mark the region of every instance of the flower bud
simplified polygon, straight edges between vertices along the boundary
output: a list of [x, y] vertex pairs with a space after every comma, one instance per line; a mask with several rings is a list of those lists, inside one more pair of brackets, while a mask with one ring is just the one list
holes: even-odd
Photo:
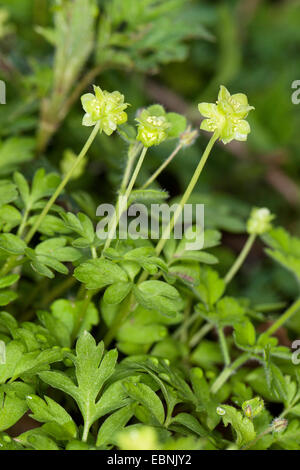
[[288, 420], [284, 418], [275, 418], [272, 423], [272, 430], [275, 432], [281, 432], [285, 430], [288, 424]]
[[192, 129], [191, 126], [187, 126], [189, 127], [180, 135], [180, 142], [182, 146], [187, 147], [193, 145], [199, 134], [198, 130]]
[[263, 399], [259, 397], [255, 397], [255, 398], [246, 401], [242, 404], [242, 408], [244, 412], [245, 416], [246, 416], [251, 419], [257, 416], [264, 408], [264, 403]]
[[271, 221], [274, 219], [274, 215], [270, 212], [268, 208], [253, 208], [251, 212], [250, 217], [247, 223], [247, 232], [250, 234], [262, 235], [272, 229]]
[[136, 120], [138, 123], [138, 129], [137, 140], [143, 143], [144, 147], [150, 147], [154, 145], [158, 145], [167, 139], [168, 135], [166, 131], [171, 126], [167, 119], [165, 115], [151, 115], [148, 110], [144, 109], [141, 113]]

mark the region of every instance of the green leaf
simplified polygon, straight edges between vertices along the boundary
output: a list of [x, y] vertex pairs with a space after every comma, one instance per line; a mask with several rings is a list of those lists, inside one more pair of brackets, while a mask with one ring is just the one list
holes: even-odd
[[218, 273], [210, 268], [202, 268], [200, 274], [200, 283], [196, 288], [203, 302], [208, 306], [212, 306], [220, 299], [223, 294], [225, 290], [225, 284], [224, 280], [219, 277]]
[[233, 407], [228, 405], [222, 405], [218, 409], [220, 409], [219, 414], [222, 418], [223, 422], [226, 427], [230, 423], [236, 433], [236, 443], [239, 448], [245, 445], [255, 439], [256, 435], [252, 421], [246, 417], [243, 416], [242, 413]]
[[28, 408], [26, 401], [26, 395], [33, 392], [33, 390], [31, 386], [21, 382], [14, 382], [16, 383], [5, 385], [0, 385], [0, 432], [8, 429], [21, 419], [26, 412]]
[[243, 323], [245, 320], [245, 308], [235, 299], [231, 297], [224, 297], [216, 303], [215, 310], [210, 312], [206, 312], [201, 305], [197, 306], [202, 316], [211, 322], [220, 326], [221, 327], [229, 325], [234, 326], [239, 323]]
[[37, 429], [30, 430], [18, 436], [18, 442], [29, 448], [32, 448], [36, 450], [48, 450], [55, 451], [60, 450], [58, 446], [53, 439], [47, 436], [45, 432], [41, 428]]
[[195, 417], [193, 415], [186, 413], [179, 413], [176, 417], [172, 419], [171, 423], [180, 424], [180, 425], [185, 427], [191, 431], [195, 434], [201, 437], [205, 437], [208, 433]]
[[[46, 236], [51, 237], [55, 236], [57, 234], [69, 234], [70, 230], [66, 227], [63, 221], [59, 218], [53, 215], [52, 215], [47, 214], [44, 218], [39, 226], [39, 232]], [[38, 218], [37, 214], [36, 216], [30, 217], [28, 222], [30, 225], [34, 225]], [[52, 208], [53, 210], [53, 205]]]
[[247, 320], [242, 323], [237, 323], [234, 325], [234, 329], [235, 335], [234, 335], [237, 345], [246, 346], [254, 346], [254, 345], [256, 341], [256, 334], [255, 329], [253, 325], [250, 321]]
[[35, 140], [27, 137], [11, 137], [4, 142], [0, 144], [0, 174], [6, 174], [11, 172], [20, 164], [26, 162], [32, 159], [33, 155], [33, 151], [35, 146]]
[[170, 138], [178, 138], [185, 130], [187, 126], [187, 121], [185, 117], [177, 113], [171, 112], [166, 114], [166, 116], [171, 126], [167, 131], [169, 139]]
[[68, 214], [62, 213], [61, 215], [67, 228], [67, 229], [71, 230], [80, 235], [81, 238], [78, 239], [73, 242], [73, 246], [81, 247], [86, 246], [84, 247], [90, 246], [93, 244], [95, 237], [95, 232], [93, 224], [89, 217], [82, 213], [78, 213], [77, 216], [70, 212], [66, 213]]
[[116, 304], [120, 304], [125, 298], [128, 295], [132, 288], [132, 283], [128, 282], [120, 282], [113, 284], [107, 288], [104, 294], [103, 299], [105, 303], [114, 305]]
[[[53, 387], [59, 389], [72, 396], [78, 405], [84, 420], [85, 425], [84, 432], [84, 437], [86, 440], [88, 431], [93, 423], [100, 417], [104, 404], [102, 400], [96, 400], [104, 384], [110, 377], [114, 371], [117, 358], [117, 350], [112, 350], [104, 354], [104, 347], [103, 343], [96, 344], [94, 339], [88, 332], [84, 332], [79, 338], [76, 345], [76, 357], [70, 356], [75, 365], [76, 380], [77, 385], [64, 373], [55, 371], [43, 372], [39, 374], [42, 380]], [[115, 399], [112, 395], [107, 401], [106, 407]], [[119, 400], [120, 408], [122, 405], [121, 399]]]
[[163, 424], [165, 417], [164, 408], [161, 401], [154, 391], [150, 387], [145, 384], [141, 383], [136, 383], [136, 384], [129, 382], [124, 382], [123, 386], [124, 386], [128, 394], [131, 398], [144, 406], [156, 419], [158, 423]]
[[98, 311], [93, 302], [90, 302], [83, 319], [82, 318], [82, 308], [85, 301], [73, 301], [65, 299], [57, 299], [51, 306], [51, 313], [45, 312], [37, 312], [40, 320], [56, 339], [58, 344], [63, 347], [71, 347], [73, 337], [76, 332], [76, 337], [81, 335], [85, 330], [90, 331], [93, 325], [99, 325], [99, 318]]
[[9, 205], [5, 205], [0, 208], [0, 230], [4, 231], [5, 232], [9, 232], [14, 228], [19, 225], [22, 219], [21, 213], [14, 207]]
[[68, 240], [64, 238], [53, 238], [40, 243], [35, 249], [37, 256], [38, 254], [38, 259], [42, 264], [44, 260], [50, 257], [55, 259], [61, 262], [73, 262], [77, 260], [81, 257], [80, 251], [74, 248], [66, 246]]
[[30, 416], [37, 421], [43, 423], [54, 423], [60, 427], [64, 431], [66, 439], [76, 438], [77, 434], [77, 429], [75, 424], [73, 420], [70, 415], [66, 412], [64, 408], [50, 398], [46, 396], [42, 399], [36, 395], [28, 394], [26, 398], [28, 406], [32, 413]]
[[156, 203], [166, 200], [169, 196], [168, 192], [164, 191], [157, 190], [151, 189], [147, 189], [143, 190], [133, 190], [130, 195], [128, 203], [129, 205], [133, 203], [142, 203], [147, 204], [158, 202]]
[[13, 176], [15, 184], [16, 184], [25, 207], [27, 208], [29, 206], [30, 196], [30, 190], [28, 182], [22, 174], [18, 172], [15, 172]]
[[268, 233], [263, 236], [263, 240], [269, 245], [271, 249], [266, 249], [266, 253], [283, 266], [290, 271], [300, 280], [300, 238], [296, 237], [292, 237], [285, 229], [279, 227], [272, 230]]
[[287, 387], [286, 382], [282, 373], [279, 367], [273, 363], [271, 363], [266, 365], [266, 375], [268, 383], [270, 390], [272, 390], [278, 398], [282, 400], [286, 400], [287, 398]]
[[5, 287], [9, 287], [16, 283], [20, 278], [20, 275], [18, 274], [10, 274], [7, 276], [3, 276], [5, 277], [0, 278], [0, 289], [4, 289]]
[[32, 206], [38, 201], [44, 198], [52, 195], [58, 186], [60, 182], [60, 178], [57, 174], [53, 173], [46, 174], [45, 169], [41, 167], [35, 174], [32, 182], [31, 193], [29, 199], [29, 205]]
[[19, 255], [24, 254], [26, 247], [26, 243], [17, 236], [13, 234], [1, 234], [0, 237], [0, 248], [6, 252], [12, 254]]
[[135, 406], [130, 404], [118, 410], [112, 414], [104, 421], [99, 430], [96, 443], [97, 446], [105, 446], [108, 444], [115, 444], [117, 435], [126, 425], [130, 420], [134, 414], [134, 410]]
[[149, 310], [156, 310], [164, 315], [169, 316], [173, 316], [180, 310], [181, 306], [181, 298], [178, 292], [174, 287], [167, 284], [161, 281], [145, 281], [138, 286], [134, 288], [135, 296], [140, 305]]
[[18, 298], [18, 294], [15, 292], [11, 290], [6, 290], [4, 291], [0, 291], [0, 306], [5, 306], [12, 302]]
[[0, 207], [13, 201], [17, 199], [18, 195], [17, 189], [15, 184], [8, 180], [1, 180], [0, 183]]
[[80, 266], [75, 269], [74, 274], [75, 278], [81, 282], [86, 285], [87, 289], [100, 289], [111, 284], [118, 282], [127, 282], [127, 276], [124, 270], [123, 270], [116, 264], [108, 260], [100, 259], [95, 259], [81, 264]]

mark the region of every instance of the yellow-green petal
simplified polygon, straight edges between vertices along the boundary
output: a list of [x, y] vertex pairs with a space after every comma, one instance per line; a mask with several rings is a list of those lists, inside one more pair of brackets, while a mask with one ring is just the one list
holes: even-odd
[[96, 122], [92, 120], [91, 116], [87, 113], [86, 113], [83, 118], [82, 123], [83, 126], [89, 126], [87, 127], [93, 126], [97, 123]]
[[207, 103], [203, 102], [198, 105], [198, 109], [201, 115], [208, 118], [215, 116], [217, 112], [217, 108], [216, 104], [212, 103]]
[[84, 111], [88, 112], [87, 111], [87, 106], [93, 99], [94, 101], [95, 96], [93, 94], [89, 93], [85, 94], [81, 97], [81, 99], [82, 104]]
[[218, 101], [227, 101], [229, 100], [231, 96], [229, 92], [225, 86], [221, 85], [220, 88], [220, 90], [218, 96]]

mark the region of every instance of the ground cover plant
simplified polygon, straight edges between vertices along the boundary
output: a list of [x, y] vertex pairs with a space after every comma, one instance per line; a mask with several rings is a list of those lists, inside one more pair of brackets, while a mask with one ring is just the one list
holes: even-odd
[[[144, 89], [155, 88], [151, 80], [142, 86], [143, 80], [165, 66], [163, 94], [173, 93], [167, 86], [170, 63], [186, 60], [194, 42], [208, 51], [217, 40], [212, 25], [215, 11], [229, 37], [223, 41], [230, 44], [230, 12], [225, 5], [210, 10], [205, 2], [134, 0], [93, 1], [88, 0], [26, 1], [0, 2], [1, 75], [7, 87], [7, 103], [1, 107], [0, 180], [0, 450], [236, 450], [298, 450], [300, 445], [300, 379], [296, 341], [300, 331], [299, 314], [300, 238], [279, 224], [286, 217], [271, 204], [272, 196], [255, 201], [255, 191], [244, 200], [216, 193], [207, 183], [213, 177], [231, 180], [229, 170], [224, 178], [223, 152], [240, 152], [253, 136], [267, 148], [269, 144], [259, 125], [260, 100], [248, 96], [246, 78], [229, 87], [225, 68], [215, 74], [209, 86], [196, 92], [184, 114], [171, 105], [142, 98]], [[154, 233], [140, 209], [178, 204], [160, 231]], [[205, 206], [204, 227], [199, 225], [196, 212], [192, 213], [191, 225], [178, 240], [174, 234], [187, 203]], [[227, 237], [239, 233], [243, 242], [235, 252], [228, 247]], [[254, 251], [260, 250], [257, 270], [248, 271]], [[189, 248], [204, 233], [204, 243], [196, 249]], [[130, 217], [127, 227], [122, 223], [128, 209]], [[257, 287], [257, 279], [265, 278], [263, 289]], [[173, 178], [169, 168], [179, 162]]]

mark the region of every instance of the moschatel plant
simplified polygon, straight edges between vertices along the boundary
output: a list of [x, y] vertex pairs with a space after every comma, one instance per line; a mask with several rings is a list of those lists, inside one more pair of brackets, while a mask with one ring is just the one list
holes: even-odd
[[[291, 236], [282, 228], [272, 226], [274, 217], [267, 208], [253, 208], [246, 225], [249, 238], [224, 278], [218, 271], [216, 255], [208, 251], [220, 244], [221, 233], [208, 227], [204, 233], [204, 247], [200, 250], [187, 250], [187, 234], [180, 240], [173, 238], [172, 232], [190, 198], [216, 142], [245, 141], [250, 131], [247, 116], [253, 108], [243, 93], [232, 94], [222, 85], [216, 103], [198, 104], [203, 119], [201, 129], [210, 133], [210, 139], [170, 221], [157, 241], [140, 237], [116, 238], [122, 215], [134, 201], [149, 204], [165, 201], [169, 194], [158, 189], [157, 178], [180, 151], [194, 142], [198, 135], [180, 114], [166, 112], [162, 105], [156, 104], [137, 112], [136, 125], [127, 124], [127, 103], [120, 91], [108, 92], [95, 85], [94, 92], [81, 96], [84, 113], [82, 124], [91, 128], [90, 134], [78, 157], [69, 151], [62, 175], [38, 169], [30, 182], [19, 172], [0, 182], [0, 256], [0, 304], [3, 309], [0, 314], [0, 445], [3, 450], [148, 449], [300, 449], [300, 373], [292, 362], [289, 348], [280, 345], [275, 334], [279, 328], [288, 323], [300, 308], [299, 298], [281, 314], [282, 303], [254, 305], [248, 299], [230, 296], [230, 284], [246, 259], [258, 236], [265, 243], [267, 254], [300, 279], [300, 239]], [[105, 240], [97, 237], [94, 221], [84, 212], [69, 212], [58, 202], [70, 179], [83, 171], [88, 152], [99, 132], [110, 136], [115, 130], [124, 141], [127, 151], [124, 174], [116, 200], [116, 210], [109, 222]], [[151, 157], [151, 148], [169, 140], [174, 142], [174, 151], [148, 180], [137, 186], [138, 177], [145, 159]], [[46, 279], [48, 293], [35, 304]], [[27, 414], [33, 418], [36, 425], [28, 424]], [[261, 330], [268, 318], [270, 327]], [[231, 432], [224, 430], [230, 424]]]

